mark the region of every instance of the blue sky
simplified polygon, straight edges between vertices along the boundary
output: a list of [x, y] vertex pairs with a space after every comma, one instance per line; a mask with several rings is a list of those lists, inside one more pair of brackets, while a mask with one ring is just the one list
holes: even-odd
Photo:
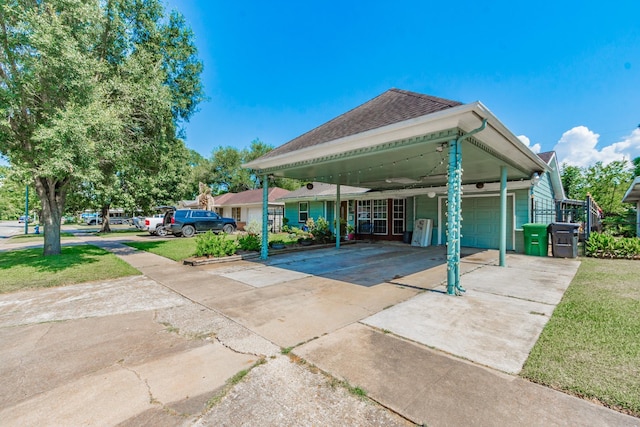
[[164, 0], [167, 8], [180, 10], [194, 31], [200, 57], [204, 64], [203, 82], [208, 99], [185, 126], [187, 146], [208, 157], [217, 146], [247, 147], [256, 138], [276, 147], [394, 87], [455, 100], [465, 103], [480, 100], [512, 131], [537, 151], [557, 150], [559, 160], [583, 166], [603, 161], [640, 156], [640, 4], [639, 0], [596, 1], [473, 1], [437, 2], [432, 0], [412, 1], [326, 1], [318, 2], [191, 0]]
[[180, 11], [194, 30], [200, 57], [205, 65], [203, 80], [208, 99], [185, 127], [187, 145], [208, 157], [214, 148], [221, 146], [247, 147], [255, 137], [276, 147], [393, 87], [465, 102], [481, 101], [508, 127], [536, 151], [557, 150], [559, 159], [585, 166], [596, 161], [640, 156], [640, 29], [640, 3], [636, 1], [544, 1], [532, 2], [494, 1], [489, 2], [381, 1], [355, 2], [343, 1], [303, 2], [268, 1], [166, 0], [168, 8]]

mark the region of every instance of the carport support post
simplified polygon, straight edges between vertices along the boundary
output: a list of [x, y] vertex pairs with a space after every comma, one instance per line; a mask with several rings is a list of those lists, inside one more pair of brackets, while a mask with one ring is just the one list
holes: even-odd
[[460, 188], [459, 186], [461, 173], [458, 154], [458, 140], [454, 139], [449, 142], [449, 149], [448, 178], [447, 182], [448, 190], [447, 221], [447, 293], [453, 296], [456, 292], [456, 287], [459, 282], [459, 266], [460, 255], [458, 243], [460, 226], [458, 199]]
[[506, 257], [507, 213], [507, 166], [501, 166], [500, 196], [500, 231], [499, 254], [499, 264], [502, 268], [506, 266]]
[[334, 211], [335, 211], [334, 217], [336, 226], [334, 227], [336, 238], [336, 249], [340, 249], [340, 232], [341, 234], [340, 227], [340, 202], [341, 204], [340, 197], [340, 183], [337, 183], [336, 188], [336, 200], [335, 207]]
[[260, 258], [265, 261], [268, 257], [268, 235], [269, 231], [268, 224], [268, 178], [266, 174], [262, 176], [263, 188], [262, 225], [261, 253]]

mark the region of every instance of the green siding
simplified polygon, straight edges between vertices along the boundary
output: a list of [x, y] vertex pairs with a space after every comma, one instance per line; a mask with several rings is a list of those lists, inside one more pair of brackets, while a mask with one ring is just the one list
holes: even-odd
[[544, 173], [541, 177], [540, 181], [533, 189], [533, 198], [535, 206], [535, 211], [534, 222], [539, 223], [551, 223], [555, 221], [555, 207], [554, 194], [549, 173]]
[[[415, 197], [416, 205], [416, 219], [426, 218], [431, 220], [432, 218], [433, 226], [431, 245], [437, 245], [438, 239], [437, 240], [438, 232], [438, 197], [430, 198], [426, 195], [420, 195]], [[411, 230], [413, 230], [413, 207], [408, 211], [408, 220], [411, 224]]]
[[523, 224], [531, 222], [529, 216], [529, 190], [522, 189], [524, 190], [517, 190], [513, 192], [515, 196], [515, 210], [516, 208], [515, 217], [515, 226], [516, 230], [521, 228]]

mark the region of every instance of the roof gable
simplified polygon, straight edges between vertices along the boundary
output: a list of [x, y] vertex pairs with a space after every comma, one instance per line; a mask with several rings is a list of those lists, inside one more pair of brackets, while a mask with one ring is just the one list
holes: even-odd
[[290, 141], [266, 154], [263, 158], [268, 158], [324, 143], [330, 141], [422, 116], [463, 104], [459, 102], [393, 88], [375, 98]]
[[[335, 199], [337, 192], [337, 186], [333, 184], [318, 182], [313, 182], [311, 186], [303, 186], [296, 190], [290, 192], [286, 195], [281, 197], [281, 201], [312, 197], [319, 199], [326, 197], [331, 200]], [[365, 188], [342, 185], [340, 190], [342, 196], [346, 197], [350, 195], [366, 193], [370, 190]]]
[[[251, 204], [260, 204], [263, 200], [263, 189], [256, 189], [254, 190], [249, 190], [238, 193], [228, 193], [214, 197], [214, 205], [217, 206], [244, 205]], [[290, 191], [277, 187], [268, 188], [268, 198], [269, 202], [273, 202], [277, 199], [285, 196], [290, 193]]]

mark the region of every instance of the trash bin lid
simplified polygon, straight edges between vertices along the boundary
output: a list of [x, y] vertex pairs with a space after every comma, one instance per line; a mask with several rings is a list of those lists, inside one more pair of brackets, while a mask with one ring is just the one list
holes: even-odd
[[523, 229], [531, 231], [546, 231], [548, 227], [548, 224], [534, 223], [527, 223], [522, 225]]
[[582, 226], [578, 223], [565, 223], [557, 222], [555, 223], [551, 223], [549, 226], [551, 230], [551, 232], [558, 231], [576, 231]]

